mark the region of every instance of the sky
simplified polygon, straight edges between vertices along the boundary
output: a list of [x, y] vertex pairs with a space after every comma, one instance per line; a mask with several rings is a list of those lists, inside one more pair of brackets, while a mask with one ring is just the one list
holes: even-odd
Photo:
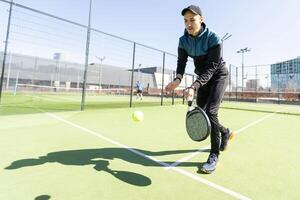
[[[236, 50], [247, 47], [252, 50], [245, 54], [245, 65], [270, 64], [294, 58], [300, 56], [300, 11], [299, 13], [300, 4], [299, 0], [227, 0], [202, 0], [198, 1], [176, 0], [104, 0], [93, 0], [91, 21], [92, 27], [105, 32], [175, 54], [177, 54], [178, 39], [184, 33], [184, 27], [183, 18], [180, 13], [182, 9], [192, 4], [199, 5], [204, 14], [205, 22], [209, 28], [215, 31], [221, 37], [227, 33], [233, 34], [230, 38], [224, 42], [224, 57], [226, 62], [235, 65], [241, 65], [242, 57]], [[89, 0], [14, 0], [14, 2], [83, 24], [87, 24], [88, 20]], [[6, 24], [5, 17], [7, 13], [2, 5], [8, 6], [0, 2], [0, 13], [1, 39], [4, 38], [5, 28]]]

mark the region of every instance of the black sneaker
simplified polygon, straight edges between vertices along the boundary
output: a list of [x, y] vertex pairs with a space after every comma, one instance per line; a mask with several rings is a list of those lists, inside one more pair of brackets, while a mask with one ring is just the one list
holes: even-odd
[[231, 130], [227, 128], [227, 131], [224, 136], [223, 134], [221, 138], [220, 151], [225, 151], [228, 145], [228, 141], [232, 139], [233, 139], [234, 135], [234, 134]]
[[214, 153], [210, 153], [210, 154], [206, 163], [202, 164], [204, 165], [200, 167], [199, 170], [200, 170], [205, 173], [209, 174], [215, 171], [217, 163], [218, 163], [218, 155]]

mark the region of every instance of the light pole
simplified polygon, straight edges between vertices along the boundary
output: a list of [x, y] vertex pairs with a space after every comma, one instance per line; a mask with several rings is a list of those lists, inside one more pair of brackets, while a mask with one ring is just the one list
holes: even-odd
[[232, 35], [233, 34], [226, 33], [221, 39], [221, 46], [222, 44], [221, 49], [221, 55], [223, 59], [223, 47], [224, 45], [223, 44], [225, 40], [229, 39]]
[[291, 74], [290, 76], [289, 74], [289, 81], [288, 82], [289, 88], [291, 91], [295, 91], [294, 79], [293, 81], [293, 79], [295, 74]]
[[266, 77], [267, 83], [267, 90], [269, 90], [269, 74], [266, 74], [265, 79]]
[[99, 92], [101, 90], [101, 86], [102, 74], [102, 63], [104, 59], [105, 61], [106, 57], [105, 56], [101, 57], [95, 56], [100, 62], [99, 67]]
[[53, 55], [53, 59], [54, 59], [56, 64], [55, 69], [55, 75], [54, 86], [58, 88], [60, 87], [60, 70], [61, 72], [60, 66], [60, 62], [62, 55], [61, 53], [54, 53]]
[[8, 90], [9, 86], [10, 75], [11, 69], [12, 55], [11, 51], [10, 53], [9, 51], [10, 57], [8, 66], [7, 79], [6, 86], [6, 90]]
[[138, 67], [138, 80], [141, 81], [140, 78], [141, 80], [140, 73], [140, 69], [142, 65], [143, 64], [139, 64]]
[[237, 53], [241, 53], [242, 55], [242, 93], [243, 95], [244, 81], [244, 53], [249, 52], [252, 50], [247, 47], [242, 49], [241, 49], [237, 51]]

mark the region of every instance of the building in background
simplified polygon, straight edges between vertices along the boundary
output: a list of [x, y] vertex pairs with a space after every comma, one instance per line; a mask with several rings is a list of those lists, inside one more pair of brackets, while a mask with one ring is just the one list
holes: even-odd
[[281, 62], [276, 63], [271, 65], [271, 89], [275, 91], [297, 92], [299, 92], [300, 90], [300, 57], [297, 57], [297, 58]]
[[[84, 64], [69, 62], [61, 59], [61, 53], [55, 53], [52, 59], [37, 57], [14, 53], [10, 53], [6, 56], [8, 57], [4, 77], [4, 85], [7, 85], [6, 90], [14, 90], [17, 84], [19, 84], [33, 87], [38, 86], [44, 87], [45, 86], [70, 89], [82, 87], [84, 68]], [[117, 88], [130, 88], [131, 82], [132, 71], [130, 66], [127, 68], [105, 64], [98, 65], [100, 64], [91, 63], [88, 67], [87, 78], [87, 88], [98, 90], [100, 83], [102, 89]], [[166, 86], [169, 82], [173, 80], [175, 76], [175, 71], [168, 69], [163, 70], [163, 68], [159, 66], [152, 67], [136, 68], [134, 71], [134, 83], [138, 80], [143, 84], [145, 88], [151, 89], [155, 93], [159, 93], [162, 87]], [[192, 74], [186, 74], [177, 90], [182, 90], [191, 85], [195, 78]], [[3, 52], [0, 52], [0, 62], [2, 59]]]
[[246, 91], [252, 91], [261, 90], [260, 87], [261, 87], [260, 84], [260, 80], [258, 79], [248, 79], [246, 83]]

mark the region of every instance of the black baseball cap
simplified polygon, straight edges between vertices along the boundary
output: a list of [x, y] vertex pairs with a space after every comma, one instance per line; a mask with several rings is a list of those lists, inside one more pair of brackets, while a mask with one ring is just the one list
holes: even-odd
[[182, 15], [182, 16], [188, 11], [190, 11], [194, 13], [195, 14], [202, 16], [202, 12], [200, 8], [198, 8], [200, 7], [195, 5], [191, 5], [183, 9], [181, 13]]

